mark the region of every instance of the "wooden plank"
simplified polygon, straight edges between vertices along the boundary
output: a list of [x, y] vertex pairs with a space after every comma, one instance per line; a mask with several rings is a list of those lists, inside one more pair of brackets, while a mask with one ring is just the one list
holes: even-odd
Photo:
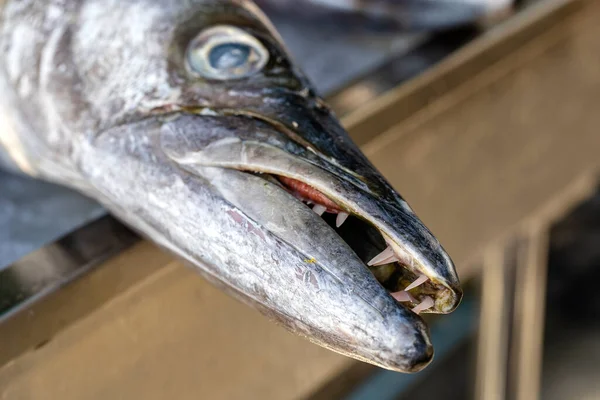
[[[545, 0], [524, 10], [503, 24], [501, 29], [491, 30], [470, 44], [452, 54], [441, 63], [409, 81], [375, 98], [369, 95], [371, 91], [367, 80], [366, 85], [356, 84], [349, 89], [353, 91], [352, 95], [356, 96], [356, 92], [361, 92], [370, 100], [361, 107], [343, 118], [344, 124], [349, 127], [354, 141], [362, 146], [386, 131], [410, 118], [417, 112], [443, 96], [449, 94], [454, 97], [453, 91], [487, 67], [503, 59], [517, 47], [532, 40], [572, 13], [580, 9], [583, 1], [575, 0]], [[343, 103], [343, 92], [332, 99], [333, 104]]]
[[527, 245], [519, 261], [519, 284], [515, 293], [517, 312], [515, 316], [515, 345], [510, 356], [514, 359], [513, 371], [514, 387], [510, 397], [519, 400], [536, 400], [541, 398], [541, 386], [545, 316], [545, 305], [547, 286], [547, 273], [549, 245], [549, 226], [544, 227], [531, 227], [529, 231]]
[[[172, 262], [83, 319], [67, 328], [43, 346], [7, 365], [0, 371], [0, 399], [146, 399], [231, 399], [254, 398], [290, 399], [296, 398], [327, 380], [348, 363], [347, 359], [310, 343], [276, 326], [248, 307], [225, 295], [179, 263]], [[133, 252], [128, 260], [133, 264], [151, 262], [152, 255]]]
[[140, 281], [162, 269], [172, 260], [171, 256], [158, 250], [155, 246], [146, 241], [124, 252], [86, 274], [83, 278], [52, 293], [46, 298], [35, 303], [24, 311], [16, 314], [9, 320], [3, 323], [0, 332], [0, 366], [29, 349], [40, 347], [50, 340], [56, 334], [75, 321], [88, 315], [112, 299], [129, 290]]
[[600, 55], [595, 49], [600, 48], [600, 29], [597, 25], [600, 8], [599, 2], [588, 2], [586, 8], [578, 17], [561, 23], [546, 34], [477, 75], [456, 90], [426, 107], [404, 122], [392, 128], [363, 147], [371, 160], [404, 196], [447, 249], [461, 270], [489, 243], [512, 229], [553, 199], [558, 198], [577, 181], [583, 179], [589, 184], [582, 191], [592, 191], [596, 178], [600, 165], [600, 112]]

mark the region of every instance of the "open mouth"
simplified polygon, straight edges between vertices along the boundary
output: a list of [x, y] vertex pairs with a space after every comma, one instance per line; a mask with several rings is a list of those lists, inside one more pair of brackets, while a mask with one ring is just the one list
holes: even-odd
[[401, 249], [389, 245], [384, 235], [372, 224], [349, 211], [343, 206], [333, 201], [323, 193], [304, 182], [284, 176], [261, 173], [261, 177], [277, 184], [312, 209], [315, 213], [323, 218], [353, 250], [359, 258], [363, 261], [379, 282], [391, 295], [394, 299], [403, 304], [417, 314], [424, 312], [437, 312], [434, 308], [438, 295], [447, 289], [436, 284], [418, 270], [410, 258], [401, 253]]
[[[194, 171], [200, 168], [222, 168], [250, 174], [275, 184], [309, 207], [331, 227], [325, 234], [330, 243], [344, 241], [361, 262], [400, 305], [416, 313], [450, 313], [458, 306], [462, 294], [452, 262], [434, 237], [405, 204], [391, 193], [392, 189], [384, 185], [374, 191], [365, 182], [362, 175], [356, 175], [342, 168], [334, 158], [322, 154], [308, 145], [300, 145], [290, 136], [296, 136], [267, 119], [238, 114], [218, 117], [203, 116], [204, 120], [216, 124], [227, 132], [234, 129], [236, 134], [212, 139], [209, 144], [189, 140], [189, 133], [181, 127], [192, 127], [192, 133], [197, 129], [195, 116], [189, 116], [193, 123], [188, 123], [180, 116], [177, 129], [163, 129], [161, 138], [163, 149], [180, 167]], [[274, 221], [274, 215], [265, 208], [261, 209], [257, 204], [247, 205], [248, 199], [262, 194], [264, 189], [251, 186], [244, 189], [220, 179], [218, 184], [227, 189], [228, 201], [250, 213], [255, 220]], [[305, 254], [318, 251], [327, 259], [336, 248], [329, 252], [319, 245], [319, 238], [314, 236], [299, 243], [293, 243], [297, 238], [291, 233], [286, 240]], [[278, 208], [276, 215], [280, 222], [285, 219], [286, 210]], [[283, 206], [290, 198], [279, 198], [272, 206]], [[336, 268], [342, 268], [343, 259], [336, 259]], [[304, 223], [304, 218], [287, 223]], [[303, 236], [311, 232], [301, 232]]]

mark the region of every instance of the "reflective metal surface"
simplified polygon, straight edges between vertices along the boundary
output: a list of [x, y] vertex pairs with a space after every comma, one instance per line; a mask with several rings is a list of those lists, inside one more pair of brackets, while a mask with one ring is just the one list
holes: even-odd
[[103, 209], [94, 201], [63, 187], [25, 177], [0, 170], [0, 269], [20, 259], [29, 253], [55, 241], [76, 229], [104, 215]]

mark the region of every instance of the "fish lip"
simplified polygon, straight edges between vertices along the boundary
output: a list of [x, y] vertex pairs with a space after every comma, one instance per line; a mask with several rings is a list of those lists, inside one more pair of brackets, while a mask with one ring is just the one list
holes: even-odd
[[[153, 110], [154, 115], [168, 118], [182, 112], [187, 114], [200, 116], [245, 117], [263, 122], [285, 136], [291, 141], [303, 148], [319, 159], [322, 163], [316, 162], [314, 160], [306, 159], [307, 162], [313, 163], [317, 166], [323, 168], [323, 162], [327, 165], [327, 171], [337, 176], [338, 178], [346, 180], [361, 189], [375, 195], [375, 194], [364, 181], [363, 177], [351, 170], [342, 166], [333, 158], [327, 156], [314, 145], [302, 138], [302, 135], [293, 128], [265, 114], [246, 109], [237, 109], [225, 107], [214, 107], [191, 105], [178, 105], [172, 104], [165, 107], [161, 107]], [[314, 99], [315, 103], [319, 105], [320, 108], [325, 107], [320, 99]], [[293, 121], [290, 125], [294, 125]]]
[[[436, 293], [434, 307], [426, 312], [446, 314], [451, 312], [457, 308], [462, 298], [462, 290], [452, 261], [434, 237], [415, 215], [405, 201], [396, 195], [396, 204], [380, 196], [367, 185], [362, 177], [352, 172], [346, 173], [346, 169], [311, 145], [297, 139], [303, 137], [300, 133], [259, 113], [242, 110], [218, 109], [209, 109], [204, 108], [193, 110], [195, 115], [219, 117], [250, 118], [259, 120], [305, 151], [303, 155], [292, 154], [284, 149], [258, 141], [231, 137], [213, 142], [200, 151], [185, 155], [165, 151], [179, 165], [200, 165], [283, 176], [301, 181], [318, 190], [352, 214], [369, 222], [394, 246], [411, 255], [411, 266], [414, 271], [427, 276], [439, 289]], [[441, 267], [431, 267], [427, 257], [415, 250], [405, 239], [411, 236], [406, 227], [416, 228], [422, 239], [426, 246], [433, 246], [433, 253]], [[256, 162], [261, 152], [275, 158], [287, 159], [285, 164], [277, 166]], [[360, 195], [363, 204], [381, 204], [386, 207], [366, 209], [349, 197], [341, 195], [344, 191], [348, 193], [353, 192]], [[394, 227], [390, 222], [389, 214], [399, 215], [404, 219], [395, 221]], [[289, 167], [295, 163], [302, 165], [293, 173]], [[238, 159], [228, 157], [232, 154], [241, 155]]]

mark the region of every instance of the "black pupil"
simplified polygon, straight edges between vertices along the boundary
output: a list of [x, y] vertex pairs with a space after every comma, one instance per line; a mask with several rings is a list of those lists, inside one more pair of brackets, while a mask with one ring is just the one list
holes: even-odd
[[209, 61], [211, 66], [216, 69], [229, 69], [239, 67], [245, 64], [249, 58], [251, 50], [250, 46], [244, 44], [230, 43], [226, 43], [215, 46], [209, 53]]

